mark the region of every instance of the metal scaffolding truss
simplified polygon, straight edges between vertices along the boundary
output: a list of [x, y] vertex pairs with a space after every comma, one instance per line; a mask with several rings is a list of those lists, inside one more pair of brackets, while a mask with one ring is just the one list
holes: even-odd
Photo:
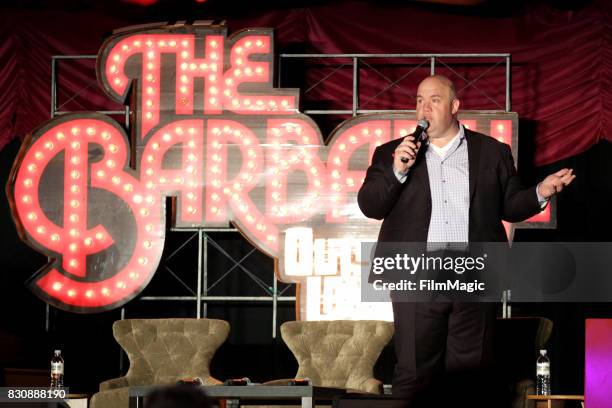
[[[400, 82], [422, 67], [429, 66], [429, 73], [434, 76], [437, 68], [443, 67], [467, 83], [457, 90], [457, 94], [470, 87], [475, 89], [493, 103], [498, 110], [511, 111], [511, 53], [433, 54], [356, 54], [352, 53], [340, 54], [303, 54], [281, 53], [279, 57], [277, 76], [278, 83], [282, 86], [284, 73], [283, 66], [289, 60], [302, 60], [306, 63], [310, 60], [325, 59], [346, 60], [346, 62], [336, 64], [332, 71], [328, 73], [304, 90], [305, 95], [317, 87], [329, 80], [332, 76], [345, 67], [352, 67], [352, 104], [351, 109], [307, 109], [302, 112], [308, 115], [352, 115], [378, 113], [412, 112], [412, 110], [387, 110], [363, 109], [367, 104], [392, 88], [397, 88], [403, 92], [409, 94], [407, 90], [401, 87]], [[501, 65], [505, 66], [505, 104], [501, 104], [480, 88], [477, 83], [489, 73]], [[360, 84], [359, 77], [362, 69], [371, 70], [387, 82], [386, 86], [365, 101], [360, 101]], [[465, 60], [490, 65], [474, 79], [468, 79], [453, 66]], [[381, 60], [383, 59], [397, 65], [399, 71], [402, 65], [410, 64], [411, 67], [397, 78], [393, 79], [376, 68], [372, 61]], [[490, 62], [491, 58], [496, 62]]]
[[[511, 111], [510, 75], [511, 55], [506, 53], [494, 53], [492, 54], [279, 54], [277, 74], [278, 86], [283, 86], [283, 66], [288, 60], [331, 59], [346, 59], [347, 63], [340, 63], [330, 72], [304, 90], [305, 95], [328, 80], [337, 72], [349, 66], [352, 68], [352, 106], [348, 109], [309, 109], [302, 112], [308, 115], [355, 115], [373, 113], [413, 112], [409, 110], [372, 110], [364, 109], [367, 104], [392, 88], [397, 88], [405, 93], [409, 93], [399, 83], [419, 68], [429, 66], [429, 72], [435, 75], [437, 67], [444, 67], [464, 80], [467, 84], [457, 92], [472, 86], [493, 102], [499, 110]], [[218, 229], [195, 228], [185, 229], [174, 229], [170, 232], [188, 234], [183, 243], [160, 262], [160, 266], [187, 291], [187, 295], [141, 296], [140, 301], [196, 302], [196, 318], [207, 316], [207, 304], [214, 302], [253, 302], [272, 303], [272, 337], [276, 337], [278, 302], [295, 302], [295, 296], [282, 296], [290, 286], [280, 289], [275, 275], [272, 270], [272, 287], [243, 265], [245, 259], [257, 250], [253, 247], [246, 255], [239, 259], [232, 257], [209, 233], [214, 232], [237, 232], [233, 228]], [[97, 55], [61, 55], [51, 57], [51, 117], [72, 112], [65, 109], [66, 105], [88, 89], [98, 84], [95, 77], [72, 95], [67, 95], [67, 100], [58, 105], [58, 79], [60, 62], [95, 59]], [[260, 287], [265, 294], [261, 296], [214, 296], [209, 294], [211, 290], [235, 271], [240, 271], [250, 278], [251, 283]], [[168, 265], [168, 261], [182, 252], [185, 246], [197, 238], [197, 264], [195, 270], [197, 281], [195, 289], [188, 284]], [[505, 67], [505, 104], [501, 105], [477, 87], [477, 82], [489, 72], [504, 63]], [[469, 80], [452, 67], [451, 59], [463, 60], [467, 58], [477, 60], [498, 59], [490, 67], [474, 79]], [[359, 101], [360, 89], [359, 75], [362, 69], [371, 70], [386, 81], [385, 87], [364, 101]], [[209, 248], [217, 250], [231, 262], [232, 266], [214, 281], [209, 282]], [[394, 79], [377, 69], [371, 61], [382, 58], [405, 65], [410, 60], [411, 68]], [[97, 110], [97, 112], [109, 115], [120, 115], [124, 118], [126, 130], [130, 127], [130, 106], [120, 110]], [[49, 330], [49, 305], [46, 305], [46, 329]], [[121, 311], [121, 318], [125, 318], [126, 310], [125, 306]]]

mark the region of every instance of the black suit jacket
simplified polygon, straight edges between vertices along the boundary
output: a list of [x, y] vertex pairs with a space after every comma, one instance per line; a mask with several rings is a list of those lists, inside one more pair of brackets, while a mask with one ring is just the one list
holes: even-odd
[[[501, 221], [517, 222], [522, 221], [538, 213], [541, 209], [537, 199], [535, 187], [524, 189], [514, 166], [510, 147], [491, 137], [465, 129], [465, 134], [468, 148], [470, 205], [469, 210], [469, 242], [493, 242], [508, 241]], [[378, 242], [426, 242], [431, 215], [431, 195], [425, 154], [420, 154], [419, 159], [409, 170], [407, 180], [403, 183], [399, 182], [393, 171], [393, 153], [403, 138], [383, 144], [376, 149], [363, 184], [358, 193], [358, 203], [361, 210], [368, 218], [384, 219], [379, 233]]]

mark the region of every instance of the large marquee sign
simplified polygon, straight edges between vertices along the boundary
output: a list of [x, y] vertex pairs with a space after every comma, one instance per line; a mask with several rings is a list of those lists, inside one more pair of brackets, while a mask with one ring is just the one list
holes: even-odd
[[[224, 27], [177, 26], [122, 32], [105, 41], [96, 60], [99, 80], [110, 99], [133, 106], [131, 134], [109, 117], [94, 113], [69, 114], [54, 119], [39, 127], [24, 141], [7, 187], [20, 237], [50, 261], [29, 280], [29, 286], [41, 299], [61, 309], [89, 314], [119, 307], [138, 295], [154, 276], [162, 253], [167, 225], [166, 197], [173, 197], [172, 222], [175, 227], [226, 227], [232, 224], [263, 252], [276, 259], [276, 273], [280, 280], [299, 283], [298, 306], [299, 318], [311, 320], [346, 318], [391, 318], [388, 304], [359, 302], [360, 241], [375, 241], [380, 223], [365, 218], [356, 205], [356, 195], [376, 146], [409, 133], [415, 127], [414, 115], [386, 114], [355, 117], [338, 126], [326, 144], [315, 122], [299, 112], [299, 90], [273, 88], [274, 67], [273, 35], [270, 29], [243, 30], [228, 37]], [[461, 120], [467, 126], [513, 145], [516, 154], [517, 118], [515, 113], [471, 113], [465, 113]], [[549, 209], [529, 221], [544, 225], [550, 222]]]

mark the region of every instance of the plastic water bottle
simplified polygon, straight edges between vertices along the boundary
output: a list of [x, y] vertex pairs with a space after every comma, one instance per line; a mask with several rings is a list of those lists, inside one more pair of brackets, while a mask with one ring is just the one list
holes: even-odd
[[64, 384], [64, 360], [61, 354], [61, 350], [55, 350], [53, 358], [51, 360], [51, 382], [50, 387], [53, 389], [62, 388]]
[[537, 360], [536, 367], [537, 376], [536, 385], [536, 395], [551, 395], [550, 372], [550, 361], [547, 355], [547, 350], [540, 350], [540, 355]]

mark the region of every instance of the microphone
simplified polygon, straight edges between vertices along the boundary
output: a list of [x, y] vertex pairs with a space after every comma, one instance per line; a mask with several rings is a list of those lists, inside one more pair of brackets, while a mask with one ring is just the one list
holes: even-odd
[[[417, 126], [413, 134], [414, 140], [415, 138], [414, 143], [421, 142], [421, 144], [423, 144], [427, 138], [426, 133], [424, 136], [424, 133], [427, 129], [429, 126], [428, 120], [422, 119], [417, 122]], [[408, 163], [410, 159], [406, 157], [402, 157], [400, 160], [404, 163]]]

